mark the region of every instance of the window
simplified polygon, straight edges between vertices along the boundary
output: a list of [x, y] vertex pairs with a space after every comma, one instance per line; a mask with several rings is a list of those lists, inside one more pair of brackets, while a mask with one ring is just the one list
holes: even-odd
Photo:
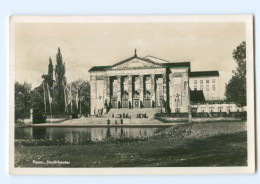
[[215, 85], [212, 85], [212, 90], [215, 91], [216, 90]]
[[206, 83], [209, 83], [209, 80], [206, 80]]
[[197, 80], [194, 80], [194, 84], [197, 84]]
[[223, 107], [218, 107], [218, 111], [221, 112], [223, 111]]
[[197, 90], [197, 85], [194, 85], [194, 90]]
[[203, 80], [200, 80], [200, 84], [203, 84]]
[[231, 112], [232, 110], [232, 106], [227, 106], [227, 112]]
[[212, 83], [215, 83], [215, 79], [212, 79]]
[[203, 90], [203, 85], [200, 85], [200, 90]]
[[211, 112], [214, 112], [214, 107], [209, 107], [209, 111]]
[[209, 85], [206, 86], [206, 91], [209, 91]]
[[201, 107], [201, 112], [205, 112], [205, 107]]

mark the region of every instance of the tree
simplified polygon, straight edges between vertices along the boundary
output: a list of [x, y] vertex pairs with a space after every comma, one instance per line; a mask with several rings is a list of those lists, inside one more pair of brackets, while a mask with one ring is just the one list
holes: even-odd
[[234, 74], [226, 86], [225, 96], [226, 96], [227, 101], [231, 101], [237, 103], [235, 104], [241, 107], [247, 105], [246, 94], [247, 96], [246, 87], [246, 43], [244, 40], [233, 52], [233, 57], [235, 60], [238, 66], [237, 67], [235, 72], [234, 70]]
[[54, 87], [53, 86], [54, 81], [53, 78], [53, 66], [51, 56], [49, 59], [48, 71], [48, 75], [50, 80], [48, 81], [49, 83], [50, 88]]
[[83, 81], [81, 85], [80, 84], [79, 94], [79, 98], [80, 102], [79, 106], [80, 110], [80, 114], [89, 114], [90, 112], [90, 85], [88, 81]]
[[30, 113], [31, 93], [31, 84], [25, 82], [22, 84], [18, 83], [20, 82], [15, 82], [15, 118], [16, 120], [20, 118], [28, 118]]
[[55, 111], [59, 113], [62, 113], [67, 111], [67, 104], [65, 87], [66, 85], [65, 68], [65, 63], [63, 63], [62, 55], [60, 51], [60, 48], [58, 48], [58, 52], [56, 56], [55, 76], [56, 80], [55, 92], [54, 97], [55, 95]]
[[44, 114], [45, 112], [44, 113], [44, 108], [43, 108], [44, 106], [43, 93], [44, 95], [43, 91], [44, 91], [42, 87], [43, 86], [39, 86], [35, 88], [31, 91], [31, 102], [30, 107], [33, 108], [34, 113]]
[[85, 81], [81, 79], [79, 79], [75, 81], [68, 85], [67, 89], [70, 90], [68, 98], [69, 100], [69, 104], [71, 108], [71, 112], [77, 113], [81, 115], [82, 114], [88, 114], [90, 111], [90, 85], [88, 81]]
[[25, 82], [22, 84], [15, 82], [15, 118], [16, 120], [19, 119], [29, 118], [30, 116], [30, 109], [33, 108], [34, 117], [37, 121], [41, 119], [44, 112], [43, 90], [42, 85], [31, 90], [31, 84], [29, 84], [26, 82]]
[[49, 113], [52, 114], [52, 107], [53, 91], [53, 85], [55, 81], [53, 79], [53, 67], [51, 57], [49, 59], [48, 71], [48, 75], [42, 75], [43, 82], [42, 83], [43, 93], [43, 97], [45, 113]]
[[44, 108], [43, 93], [44, 95], [43, 90], [44, 90], [41, 85], [35, 88], [31, 91], [31, 103], [30, 107], [33, 108], [33, 122], [34, 124], [41, 123], [45, 123], [46, 121], [46, 116], [43, 114], [45, 114], [44, 110], [43, 106]]

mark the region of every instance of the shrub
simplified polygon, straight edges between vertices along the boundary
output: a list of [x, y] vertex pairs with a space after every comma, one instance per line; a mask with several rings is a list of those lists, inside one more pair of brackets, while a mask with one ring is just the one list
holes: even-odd
[[46, 121], [46, 116], [40, 113], [34, 113], [33, 116], [33, 124], [45, 123]]

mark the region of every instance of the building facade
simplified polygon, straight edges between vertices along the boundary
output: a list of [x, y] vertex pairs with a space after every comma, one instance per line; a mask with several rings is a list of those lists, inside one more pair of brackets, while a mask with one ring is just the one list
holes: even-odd
[[234, 103], [223, 101], [207, 101], [203, 103], [191, 103], [191, 107], [194, 109], [196, 109], [196, 112], [201, 113], [221, 112], [228, 112], [226, 113], [235, 112], [240, 112], [245, 111], [247, 110], [243, 107], [239, 107]]
[[[147, 108], [157, 108], [164, 112], [172, 113], [175, 112], [187, 112], [192, 103], [191, 98], [192, 92], [200, 92], [203, 101], [219, 99], [219, 71], [191, 72], [190, 62], [181, 62], [175, 63], [150, 56], [144, 57], [137, 57], [136, 51], [134, 56], [110, 66], [94, 66], [89, 71], [90, 75], [91, 95], [91, 115], [102, 114], [106, 114], [109, 109], [126, 108], [130, 109]], [[203, 111], [201, 107], [197, 108]]]
[[198, 90], [203, 91], [204, 96], [206, 101], [211, 100], [218, 100], [220, 99], [219, 92], [219, 72], [217, 71], [201, 71], [197, 72], [191, 72], [189, 76], [189, 85], [191, 90], [193, 91]]

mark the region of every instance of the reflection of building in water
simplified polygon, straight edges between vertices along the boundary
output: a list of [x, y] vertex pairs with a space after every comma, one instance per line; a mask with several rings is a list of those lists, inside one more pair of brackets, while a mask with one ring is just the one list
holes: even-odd
[[[191, 103], [191, 99], [195, 99], [195, 101], [201, 100], [205, 102], [214, 100], [215, 101], [220, 99], [219, 92], [219, 71], [209, 71], [191, 72], [190, 62], [180, 62], [174, 63], [161, 59], [150, 56], [144, 57], [137, 57], [136, 51], [134, 56], [110, 66], [94, 66], [89, 70], [91, 87], [91, 115], [99, 115], [103, 113], [106, 113], [107, 107], [114, 109], [119, 108], [129, 108], [133, 109], [142, 107], [143, 108], [158, 108], [162, 110], [162, 112], [188, 112], [188, 107]], [[197, 99], [198, 92], [203, 97]], [[217, 107], [215, 111], [217, 113]]]
[[98, 140], [102, 140], [113, 137], [113, 138], [128, 137], [147, 136], [151, 136], [159, 129], [157, 128], [124, 128], [113, 127], [109, 128], [47, 128], [47, 133], [46, 133], [48, 138], [57, 139], [65, 138], [68, 140], [72, 142], [78, 139], [88, 139], [93, 141]]
[[125, 138], [132, 137], [147, 136], [151, 136], [157, 131], [162, 129], [158, 128], [127, 128], [117, 127], [105, 128], [107, 127], [101, 128], [56, 128], [58, 127], [50, 128], [44, 128], [38, 129], [40, 128], [25, 127], [27, 128], [16, 128], [15, 131], [15, 139], [41, 139], [58, 140], [65, 139], [70, 142], [74, 142], [79, 140], [80, 139], [96, 141], [97, 140], [104, 140], [111, 137], [116, 138]]

